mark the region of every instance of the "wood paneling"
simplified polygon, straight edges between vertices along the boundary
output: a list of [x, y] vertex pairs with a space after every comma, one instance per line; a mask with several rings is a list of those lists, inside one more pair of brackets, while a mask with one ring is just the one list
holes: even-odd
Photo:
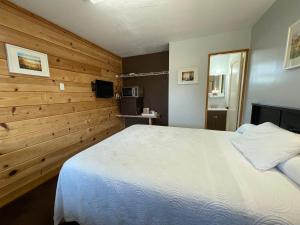
[[[98, 79], [106, 80], [114, 82], [115, 90], [119, 91], [122, 82], [114, 76], [122, 72], [122, 63], [121, 58], [25, 10], [18, 7], [7, 1], [0, 0], [0, 207], [57, 174], [65, 160], [80, 151], [123, 129], [124, 124], [114, 116], [119, 113], [118, 103], [113, 99], [96, 99], [91, 89], [91, 81]], [[50, 73], [50, 78], [29, 76], [20, 74], [11, 74], [8, 70], [5, 43], [8, 43], [46, 53], [49, 59]], [[59, 88], [60, 83], [65, 83], [65, 90], [61, 92]]]
[[[119, 65], [121, 64], [119, 57], [110, 53], [103, 49], [102, 50], [97, 46], [81, 38], [75, 36], [67, 32], [60, 27], [44, 19], [39, 17], [24, 9], [21, 9], [10, 3], [6, 3], [2, 8], [6, 10], [7, 13], [11, 13], [14, 15], [20, 17], [13, 17], [16, 19], [15, 21], [11, 20], [6, 22], [9, 27], [14, 26], [19, 26], [18, 30], [22, 30], [24, 33], [35, 34], [35, 36], [48, 41], [55, 43], [60, 44], [65, 47], [70, 48], [76, 51], [80, 51], [85, 54], [95, 55], [97, 57], [104, 57], [104, 60], [112, 60]], [[25, 23], [30, 24], [26, 29], [22, 29], [24, 26], [24, 22], [20, 19], [25, 18]], [[3, 18], [8, 17], [8, 14], [2, 14]], [[33, 25], [36, 29], [29, 30]], [[8, 25], [12, 23], [16, 25]], [[17, 8], [17, 10], [14, 9]]]

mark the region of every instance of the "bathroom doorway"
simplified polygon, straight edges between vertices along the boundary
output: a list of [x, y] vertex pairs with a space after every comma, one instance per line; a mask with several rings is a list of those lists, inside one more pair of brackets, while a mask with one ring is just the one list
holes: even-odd
[[244, 49], [235, 51], [217, 53], [209, 54], [209, 56], [207, 86], [206, 111], [206, 129], [218, 130], [235, 131], [241, 123], [242, 119], [244, 98], [248, 60], [249, 54], [249, 49]]

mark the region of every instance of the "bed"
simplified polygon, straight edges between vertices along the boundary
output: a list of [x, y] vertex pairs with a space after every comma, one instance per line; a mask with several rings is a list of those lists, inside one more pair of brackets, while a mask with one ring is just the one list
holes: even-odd
[[[275, 168], [262, 173], [255, 169], [230, 143], [230, 138], [237, 134], [233, 132], [213, 131], [197, 129], [135, 125], [124, 130], [78, 154], [65, 163], [60, 173], [57, 188], [54, 220], [56, 225], [63, 221], [76, 221], [81, 225], [204, 225], [271, 225], [275, 224], [282, 225], [300, 224], [300, 188]], [[265, 107], [258, 105], [253, 105], [252, 123], [261, 123], [271, 117], [265, 115]], [[282, 119], [282, 110], [279, 114], [279, 123], [289, 124], [287, 118]], [[297, 123], [293, 123], [292, 129], [297, 130]]]

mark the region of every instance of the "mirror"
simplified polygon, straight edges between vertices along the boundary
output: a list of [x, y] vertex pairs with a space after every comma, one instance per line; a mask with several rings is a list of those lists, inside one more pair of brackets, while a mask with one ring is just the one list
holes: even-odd
[[215, 98], [218, 97], [224, 97], [225, 95], [225, 75], [211, 75], [209, 76], [208, 93], [209, 97]]

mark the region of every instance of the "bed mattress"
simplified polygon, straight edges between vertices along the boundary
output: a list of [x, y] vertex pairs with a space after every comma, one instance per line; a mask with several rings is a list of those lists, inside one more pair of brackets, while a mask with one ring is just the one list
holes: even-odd
[[215, 225], [283, 225], [300, 224], [300, 188], [275, 168], [265, 172], [257, 171], [230, 143], [230, 138], [237, 133], [182, 128], [136, 125], [122, 131], [78, 154], [67, 161], [64, 165], [59, 176], [56, 195], [54, 220], [56, 225], [61, 221], [76, 221], [83, 225]]

